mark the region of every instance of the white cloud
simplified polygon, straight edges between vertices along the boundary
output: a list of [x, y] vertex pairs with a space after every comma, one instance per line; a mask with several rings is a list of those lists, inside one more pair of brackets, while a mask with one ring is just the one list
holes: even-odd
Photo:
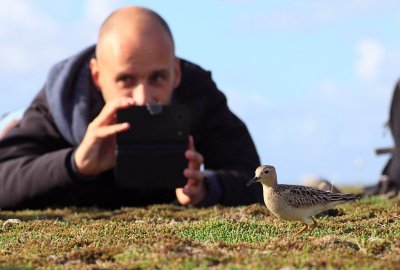
[[[15, 0], [0, 0], [0, 5], [7, 8], [0, 9], [0, 36], [4, 38], [0, 44], [0, 59], [4, 59], [0, 63], [0, 69], [6, 78], [8, 74], [29, 73], [33, 78], [39, 70], [48, 70], [52, 64], [59, 61], [94, 42], [97, 36], [98, 28], [103, 20], [114, 10], [121, 5], [123, 1], [99, 0], [88, 0], [79, 4], [84, 11], [83, 16], [76, 17], [72, 20], [67, 20], [57, 17], [57, 13], [48, 12], [46, 4], [38, 5], [31, 1]], [[80, 8], [71, 3], [68, 7], [66, 12], [71, 12], [72, 8]]]
[[322, 1], [320, 0], [308, 0], [306, 1], [296, 1], [292, 4], [277, 8], [273, 6], [267, 9], [261, 9], [259, 13], [248, 13], [244, 12], [238, 16], [236, 26], [238, 30], [246, 31], [249, 29], [265, 32], [276, 31], [297, 31], [307, 29], [307, 30], [316, 28], [324, 27], [328, 24], [342, 23], [346, 19], [353, 19], [358, 16], [365, 17], [380, 10], [384, 10], [390, 8], [394, 9], [399, 6], [392, 0], [373, 1], [375, 0], [349, 0], [345, 1], [329, 0]]
[[8, 7], [6, 8], [0, 8], [0, 34], [4, 36], [21, 37], [21, 33], [38, 31], [39, 30], [43, 33], [51, 31], [55, 31], [54, 22], [53, 20], [37, 9], [35, 7], [31, 2], [18, 0], [13, 1], [11, 0], [2, 0], [1, 3], [2, 7]]
[[233, 87], [223, 87], [220, 89], [231, 89], [228, 91], [224, 91], [228, 101], [228, 104], [232, 111], [236, 113], [240, 117], [246, 115], [248, 119], [257, 119], [258, 115], [262, 116], [262, 112], [266, 110], [267, 108], [271, 108], [271, 104], [266, 96], [262, 92], [250, 91], [237, 90]]
[[[3, 86], [0, 90], [0, 100], [10, 100], [1, 104], [1, 111], [5, 112], [28, 103], [36, 92], [44, 84], [48, 71], [52, 65], [87, 46], [95, 42], [100, 24], [110, 13], [127, 1], [120, 1], [102, 0], [96, 1], [90, 0], [79, 2], [63, 2], [64, 7], [55, 6], [44, 1], [8, 0], [0, 0], [0, 5], [7, 8], [0, 8], [0, 35], [1, 39], [0, 48], [0, 78]], [[14, 93], [11, 98], [8, 89], [13, 89]]]
[[356, 75], [361, 79], [366, 80], [372, 80], [377, 78], [381, 66], [382, 58], [384, 54], [384, 46], [377, 41], [373, 40], [361, 40], [357, 46], [358, 58], [355, 68]]
[[55, 50], [50, 48], [52, 44], [50, 42], [45, 45], [49, 38], [59, 34], [59, 24], [31, 2], [18, 0], [12, 1], [6, 0], [2, 0], [1, 5], [7, 7], [0, 10], [0, 36], [4, 37], [0, 45], [0, 69], [7, 78], [7, 73], [19, 73], [36, 70], [40, 64], [44, 63]]

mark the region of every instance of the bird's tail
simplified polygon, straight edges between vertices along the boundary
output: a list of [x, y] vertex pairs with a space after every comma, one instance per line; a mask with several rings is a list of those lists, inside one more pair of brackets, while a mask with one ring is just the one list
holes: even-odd
[[334, 193], [330, 193], [330, 199], [331, 201], [335, 201], [339, 203], [342, 202], [344, 202], [356, 200], [362, 198], [358, 195], [352, 194]]

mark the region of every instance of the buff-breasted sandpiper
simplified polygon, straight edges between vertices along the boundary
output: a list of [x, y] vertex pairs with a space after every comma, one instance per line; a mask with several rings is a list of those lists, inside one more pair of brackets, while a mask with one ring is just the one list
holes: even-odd
[[352, 194], [333, 193], [321, 190], [310, 187], [297, 185], [286, 185], [277, 183], [277, 176], [275, 168], [269, 165], [262, 165], [257, 168], [255, 172], [255, 177], [247, 183], [247, 186], [259, 181], [263, 187], [263, 191], [264, 201], [268, 209], [277, 217], [283, 220], [294, 221], [301, 221], [305, 226], [298, 232], [294, 235], [299, 235], [307, 229], [309, 225], [311, 225], [311, 229], [308, 234], [310, 235], [316, 227], [317, 223], [313, 216], [334, 207], [338, 204], [358, 199], [360, 197]]

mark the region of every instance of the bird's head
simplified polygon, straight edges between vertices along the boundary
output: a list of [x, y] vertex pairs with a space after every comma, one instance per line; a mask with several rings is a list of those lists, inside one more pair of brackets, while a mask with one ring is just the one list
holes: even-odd
[[261, 165], [256, 169], [255, 173], [255, 177], [249, 181], [246, 185], [249, 186], [255, 182], [259, 182], [267, 186], [275, 186], [277, 183], [277, 176], [276, 172], [275, 167], [274, 167], [270, 165]]

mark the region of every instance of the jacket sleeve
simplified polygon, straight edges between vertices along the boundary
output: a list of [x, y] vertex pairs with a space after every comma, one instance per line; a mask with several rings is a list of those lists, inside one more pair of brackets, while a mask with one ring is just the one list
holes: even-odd
[[45, 91], [41, 91], [28, 108], [18, 125], [10, 129], [3, 139], [0, 140], [0, 208], [11, 208], [26, 200], [48, 191], [54, 188], [60, 187], [69, 183], [73, 180], [68, 162], [72, 153], [72, 146], [67, 143], [61, 136], [56, 128], [49, 112], [44, 92]]
[[196, 149], [204, 156], [205, 161], [204, 165], [206, 170], [210, 170], [214, 172], [218, 179], [221, 191], [219, 202], [220, 204], [229, 206], [240, 205], [255, 203], [262, 203], [262, 192], [261, 185], [253, 185], [249, 187], [245, 185], [250, 179], [254, 177], [254, 171], [260, 164], [259, 157], [252, 139], [246, 126], [228, 107], [226, 97], [217, 87], [211, 78], [211, 74], [208, 72], [206, 77], [202, 79], [202, 87], [200, 96], [196, 103], [197, 105], [196, 111], [200, 113], [201, 117], [197, 120], [197, 130], [195, 140]]

